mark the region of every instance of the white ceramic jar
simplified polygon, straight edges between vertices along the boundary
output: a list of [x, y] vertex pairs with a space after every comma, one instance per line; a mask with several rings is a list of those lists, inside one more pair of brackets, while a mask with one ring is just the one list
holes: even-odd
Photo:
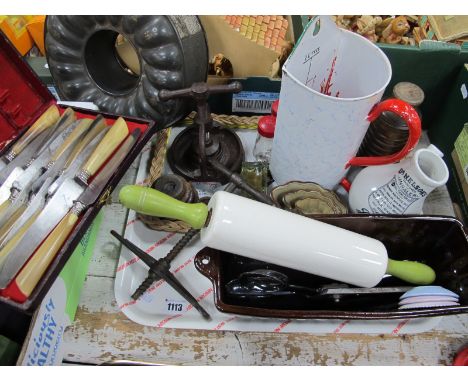
[[435, 146], [430, 144], [427, 148], [416, 150], [414, 154], [398, 163], [386, 165], [367, 167], [358, 174], [352, 183], [349, 193], [349, 204], [353, 213], [389, 214], [422, 214], [422, 207], [426, 198], [431, 191], [447, 182], [449, 175], [447, 166], [442, 158], [444, 154]]

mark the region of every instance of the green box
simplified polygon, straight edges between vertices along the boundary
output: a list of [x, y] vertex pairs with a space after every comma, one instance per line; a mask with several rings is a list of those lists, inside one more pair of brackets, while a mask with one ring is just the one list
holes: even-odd
[[433, 122], [439, 114], [443, 112], [445, 101], [450, 92], [452, 92], [453, 86], [460, 72], [460, 68], [468, 61], [468, 51], [460, 49], [457, 45], [440, 42], [428, 41], [419, 47], [404, 46], [385, 44], [380, 44], [380, 48], [384, 51], [391, 63], [392, 67], [392, 78], [386, 90], [386, 95], [390, 95], [393, 87], [397, 83], [403, 81], [413, 82], [422, 88], [425, 94], [425, 99], [420, 108], [423, 115], [423, 128], [431, 131]]
[[468, 120], [468, 64], [465, 64], [459, 69], [457, 78], [449, 84], [451, 88], [447, 95], [443, 101], [439, 112], [430, 127], [429, 136], [431, 143], [435, 144], [445, 154], [444, 158], [448, 167], [450, 172], [449, 179], [447, 186], [453, 201], [459, 205], [465, 222], [468, 222], [468, 206], [463, 191], [463, 178], [459, 176], [456, 167], [452, 154], [454, 150], [456, 141]]

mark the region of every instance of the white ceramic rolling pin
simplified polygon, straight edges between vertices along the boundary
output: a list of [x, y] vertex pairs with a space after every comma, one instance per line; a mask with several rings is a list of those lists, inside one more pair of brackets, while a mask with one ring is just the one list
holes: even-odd
[[123, 205], [144, 214], [182, 220], [201, 231], [201, 240], [204, 245], [219, 250], [294, 269], [363, 287], [372, 287], [378, 284], [386, 273], [397, 277], [414, 284], [431, 284], [435, 278], [435, 272], [425, 264], [409, 261], [397, 261], [389, 259], [384, 244], [378, 240], [302, 216], [243, 197], [222, 191], [215, 192], [207, 207], [204, 203], [190, 204], [183, 203], [151, 188], [130, 185], [122, 188], [119, 197]]

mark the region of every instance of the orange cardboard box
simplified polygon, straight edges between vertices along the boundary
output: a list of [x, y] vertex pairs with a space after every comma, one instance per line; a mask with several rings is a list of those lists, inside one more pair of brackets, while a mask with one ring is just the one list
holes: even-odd
[[45, 16], [35, 16], [26, 25], [27, 29], [35, 44], [38, 48], [43, 56], [45, 56], [44, 39], [44, 34]]
[[32, 18], [32, 16], [0, 16], [0, 29], [6, 36], [9, 40], [15, 47], [19, 53], [23, 56], [32, 48], [34, 44], [33, 40], [27, 30], [26, 25]]

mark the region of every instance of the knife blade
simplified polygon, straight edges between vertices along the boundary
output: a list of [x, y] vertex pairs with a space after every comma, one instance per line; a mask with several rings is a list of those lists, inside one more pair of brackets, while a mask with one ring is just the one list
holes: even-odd
[[[0, 228], [0, 252], [1, 254], [4, 245], [11, 237], [15, 235], [19, 228], [23, 227], [28, 221], [30, 216], [39, 209], [42, 203], [38, 203], [41, 199], [39, 194], [42, 192], [46, 193], [48, 188], [54, 179], [48, 178], [44, 181], [42, 186], [37, 193], [37, 198], [33, 198], [29, 200], [27, 204], [20, 205], [12, 215]], [[2, 261], [2, 256], [0, 254], [0, 265]]]
[[[23, 151], [18, 155], [5, 167], [1, 170], [0, 179], [0, 186], [4, 184], [8, 179], [12, 177], [12, 172], [17, 168], [26, 168], [31, 162], [31, 155], [28, 155], [28, 153], [33, 152], [37, 152], [42, 144], [43, 137], [47, 135], [48, 131], [44, 131], [35, 138], [28, 146], [28, 150]], [[9, 183], [12, 184], [12, 181]]]
[[41, 136], [39, 141], [35, 141], [31, 145], [24, 149], [22, 155], [24, 159], [28, 158], [30, 159], [22, 162], [22, 166], [18, 166], [10, 169], [4, 175], [6, 178], [0, 188], [0, 203], [3, 203], [9, 196], [11, 187], [14, 181], [18, 179], [24, 172], [27, 169], [33, 164], [38, 157], [42, 155], [45, 150], [50, 149], [49, 145], [66, 129], [75, 121], [75, 112], [71, 109], [67, 109], [57, 123], [53, 127], [49, 129]]
[[29, 240], [22, 240], [7, 254], [0, 271], [0, 289], [4, 289], [42, 241], [66, 214], [78, 197], [88, 185], [83, 179], [87, 179], [96, 173], [102, 165], [120, 144], [128, 134], [128, 128], [124, 119], [120, 117], [109, 130], [74, 178], [67, 178], [55, 192], [37, 218], [25, 233]]
[[[82, 135], [88, 130], [92, 123], [92, 119], [81, 119], [74, 123], [65, 131], [63, 135], [68, 134], [61, 144], [54, 150], [52, 155], [49, 155], [46, 150], [43, 154], [45, 157], [41, 159], [42, 155], [36, 160], [36, 164], [29, 167], [18, 180], [14, 182], [11, 189], [11, 193], [7, 201], [0, 205], [0, 228], [6, 223], [19, 207], [24, 205], [29, 195], [39, 189], [41, 184], [47, 176], [55, 176], [60, 169], [60, 165], [64, 163], [66, 155], [70, 153], [72, 149], [77, 143]], [[31, 189], [35, 182], [36, 190]], [[37, 177], [39, 177], [36, 182], [32, 181]]]
[[[64, 128], [66, 128], [69, 124], [73, 123], [76, 118], [73, 110], [69, 108], [65, 111], [60, 119], [50, 128], [41, 132], [40, 134], [36, 134], [32, 142], [28, 144], [27, 148], [23, 150], [2, 170], [2, 174], [0, 176], [0, 181], [1, 189], [10, 187], [13, 181], [17, 178], [18, 172], [21, 173], [22, 169], [27, 168], [31, 163], [34, 157], [38, 156], [45, 147], [45, 142], [52, 139], [52, 134], [57, 134]], [[10, 186], [3, 186], [6, 182]]]
[[324, 287], [319, 289], [319, 293], [322, 295], [332, 295], [339, 296], [337, 295], [364, 294], [380, 294], [384, 293], [386, 294], [399, 293], [403, 293], [415, 287], [397, 286], [399, 287], [372, 287], [368, 288], [362, 287], [361, 288], [357, 287]]
[[[18, 173], [28, 166], [31, 162], [31, 157], [28, 155], [24, 155], [24, 150], [21, 154], [16, 157], [1, 171], [0, 178], [0, 190], [9, 190], [11, 187], [15, 179], [19, 176]], [[42, 143], [41, 137], [48, 132], [43, 132], [28, 146], [28, 150], [34, 151], [34, 152], [38, 150]]]
[[0, 163], [0, 170], [3, 170], [5, 166], [13, 160], [16, 156], [20, 154], [25, 147], [40, 134], [44, 131], [53, 126], [59, 119], [60, 115], [58, 107], [54, 104], [49, 107], [23, 135], [13, 146], [6, 155], [1, 158]]
[[[40, 206], [34, 210], [29, 210], [32, 212], [28, 215], [24, 214], [22, 216], [23, 220], [21, 225], [15, 224], [16, 229], [14, 234], [10, 239], [9, 236], [10, 232], [6, 232], [6, 236], [3, 242], [4, 244], [0, 252], [0, 267], [6, 259], [9, 253], [18, 245], [19, 241], [23, 239], [29, 228], [35, 221], [39, 215], [41, 211]], [[46, 183], [50, 185], [50, 182]]]
[[[46, 204], [51, 195], [49, 194], [51, 182], [58, 181], [52, 177], [47, 177], [37, 193], [28, 203], [27, 209], [16, 220], [11, 222], [11, 226], [8, 225], [8, 221], [0, 230], [0, 267], [8, 254], [23, 238], [28, 229], [34, 222]], [[79, 155], [75, 156], [74, 162], [75, 172], [83, 165], [85, 161], [90, 155], [106, 133], [100, 124], [98, 126], [99, 135], [92, 130], [84, 137], [83, 141], [88, 144], [82, 146], [82, 151], [78, 153]], [[66, 178], [70, 176], [66, 171], [62, 177]], [[88, 135], [94, 138], [90, 142]], [[72, 150], [75, 152], [77, 147]]]
[[112, 158], [107, 164], [99, 173], [74, 203], [71, 209], [48, 236], [14, 280], [11, 287], [15, 292], [13, 295], [3, 294], [19, 302], [23, 302], [29, 297], [67, 238], [83, 212], [93, 204], [104, 189], [110, 179], [137, 139], [140, 133], [140, 129], [135, 129], [125, 140]]

